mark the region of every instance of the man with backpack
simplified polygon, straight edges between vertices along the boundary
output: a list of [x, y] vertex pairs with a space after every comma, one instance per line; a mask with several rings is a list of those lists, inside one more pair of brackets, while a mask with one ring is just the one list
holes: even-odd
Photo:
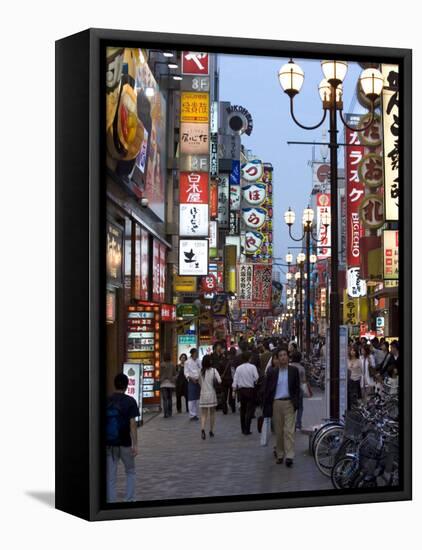
[[135, 501], [135, 457], [137, 454], [137, 428], [135, 418], [140, 416], [138, 405], [134, 398], [125, 394], [128, 386], [128, 378], [125, 374], [121, 373], [114, 378], [115, 391], [108, 399], [106, 415], [107, 472], [107, 502], [116, 502], [116, 489], [117, 471], [119, 459], [123, 462], [126, 474], [126, 492], [125, 501]]

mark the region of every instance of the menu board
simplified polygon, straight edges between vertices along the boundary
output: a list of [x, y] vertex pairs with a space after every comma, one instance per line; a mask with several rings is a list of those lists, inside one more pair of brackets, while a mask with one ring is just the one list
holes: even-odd
[[142, 398], [144, 406], [160, 404], [160, 393], [158, 389], [154, 389], [155, 385], [159, 380], [160, 374], [160, 306], [146, 302], [138, 302], [138, 304], [133, 306], [128, 306], [127, 327], [127, 363], [138, 363], [142, 365], [142, 377], [141, 386]]

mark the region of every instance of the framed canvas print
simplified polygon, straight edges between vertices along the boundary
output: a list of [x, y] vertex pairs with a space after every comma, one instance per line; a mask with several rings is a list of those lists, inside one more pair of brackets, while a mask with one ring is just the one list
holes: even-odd
[[56, 278], [56, 507], [89, 520], [101, 520], [411, 499], [411, 50], [92, 29], [56, 42]]

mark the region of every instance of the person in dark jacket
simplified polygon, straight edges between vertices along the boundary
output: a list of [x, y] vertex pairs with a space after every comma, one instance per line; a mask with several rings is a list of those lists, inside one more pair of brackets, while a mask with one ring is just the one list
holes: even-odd
[[187, 390], [188, 386], [188, 383], [184, 374], [184, 364], [187, 359], [187, 355], [184, 353], [182, 353], [179, 358], [179, 363], [177, 367], [176, 388], [176, 404], [177, 412], [180, 413], [182, 412], [182, 397], [186, 398], [185, 399], [186, 407], [186, 412], [188, 412], [188, 394]]
[[287, 347], [282, 347], [276, 354], [278, 364], [278, 368], [270, 367], [267, 371], [264, 390], [263, 417], [272, 417], [276, 438], [276, 463], [281, 464], [284, 460], [287, 467], [292, 467], [295, 454], [294, 446], [295, 442], [295, 433], [296, 411], [298, 410], [300, 402], [300, 380], [299, 373], [297, 368], [289, 364], [289, 357]]

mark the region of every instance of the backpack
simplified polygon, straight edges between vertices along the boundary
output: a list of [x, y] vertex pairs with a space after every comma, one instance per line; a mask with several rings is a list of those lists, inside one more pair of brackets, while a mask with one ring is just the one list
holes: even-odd
[[115, 401], [111, 400], [110, 401], [107, 406], [106, 413], [106, 445], [111, 446], [120, 446], [120, 435], [123, 423], [123, 417], [119, 408]]

